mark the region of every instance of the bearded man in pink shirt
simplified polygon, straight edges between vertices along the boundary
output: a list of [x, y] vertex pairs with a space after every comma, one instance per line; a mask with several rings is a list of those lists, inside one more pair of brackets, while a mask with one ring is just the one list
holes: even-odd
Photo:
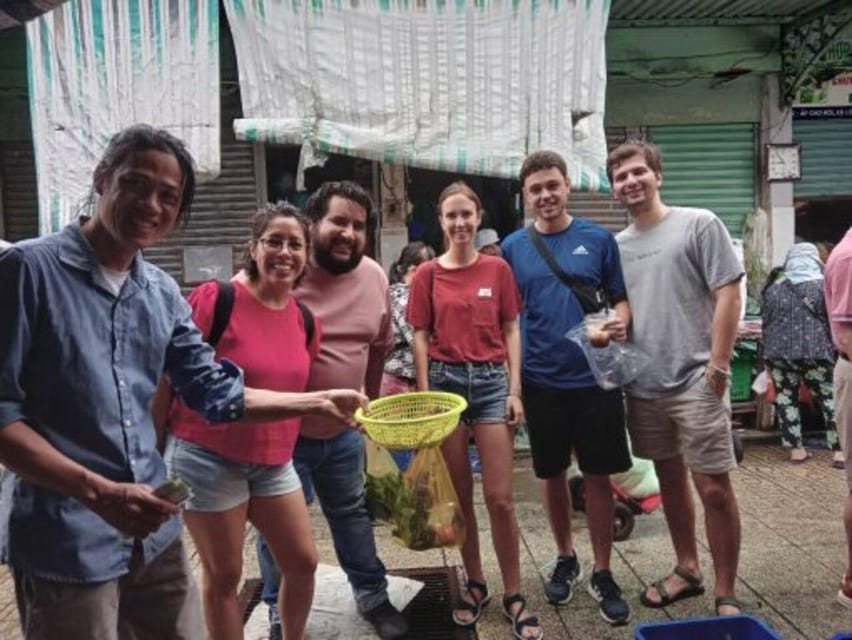
[[[293, 294], [309, 307], [323, 327], [320, 351], [311, 368], [307, 390], [336, 388], [345, 379], [350, 388], [361, 389], [371, 398], [378, 398], [385, 357], [394, 341], [386, 275], [377, 263], [364, 255], [368, 228], [374, 217], [372, 200], [366, 191], [351, 181], [325, 183], [307, 201], [304, 212], [312, 222], [311, 257], [302, 281]], [[404, 637], [408, 629], [407, 620], [388, 601], [385, 567], [377, 555], [372, 527], [366, 508], [363, 477], [364, 453], [362, 436], [341, 422], [313, 416], [303, 419], [293, 458], [294, 464], [304, 486], [312, 486], [328, 521], [339, 563], [347, 575], [360, 613], [373, 625], [381, 639], [392, 640]], [[270, 605], [275, 604], [280, 575], [263, 540], [259, 538], [258, 553], [264, 584], [262, 599]], [[270, 607], [270, 638], [280, 637], [280, 625], [274, 607]]]

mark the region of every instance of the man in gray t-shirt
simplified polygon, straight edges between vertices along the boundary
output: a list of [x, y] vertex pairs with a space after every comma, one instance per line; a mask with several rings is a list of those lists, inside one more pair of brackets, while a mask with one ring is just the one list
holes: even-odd
[[650, 585], [639, 599], [645, 607], [658, 608], [704, 592], [704, 582], [699, 566], [695, 537], [695, 510], [688, 484], [688, 470], [705, 509], [708, 539], [715, 572], [715, 614], [722, 615], [740, 614], [743, 608], [734, 591], [740, 544], [739, 512], [729, 474], [736, 466], [730, 431], [730, 406], [727, 393], [731, 358], [742, 303], [738, 284], [743, 272], [724, 224], [709, 210], [667, 206], [659, 199], [662, 171], [659, 149], [645, 142], [627, 142], [612, 151], [606, 164], [616, 198], [628, 209], [633, 223], [617, 236], [628, 297], [633, 314], [632, 343], [653, 357], [651, 366], [627, 388], [627, 420], [635, 455], [654, 460], [661, 488], [668, 526], [678, 561], [673, 572]]

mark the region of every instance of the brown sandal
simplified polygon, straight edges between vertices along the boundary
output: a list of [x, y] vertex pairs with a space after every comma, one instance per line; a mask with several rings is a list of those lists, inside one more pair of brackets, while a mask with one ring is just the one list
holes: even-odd
[[[699, 596], [705, 594], [705, 589], [702, 578], [694, 575], [683, 569], [677, 565], [670, 574], [650, 584], [648, 588], [654, 588], [660, 597], [660, 602], [650, 600], [647, 596], [647, 588], [640, 594], [639, 599], [643, 606], [656, 609], [664, 607], [683, 599]], [[688, 586], [673, 594], [669, 594], [666, 590], [664, 584], [667, 578], [674, 574], [683, 580]]]

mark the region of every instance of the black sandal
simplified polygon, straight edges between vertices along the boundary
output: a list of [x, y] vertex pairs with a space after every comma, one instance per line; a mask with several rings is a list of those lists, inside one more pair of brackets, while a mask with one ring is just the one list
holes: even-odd
[[[462, 598], [452, 613], [452, 621], [459, 627], [468, 629], [473, 628], [480, 617], [484, 608], [491, 601], [491, 596], [485, 583], [480, 582], [472, 579], [467, 579], [465, 583], [465, 589], [471, 599], [470, 603]], [[470, 612], [473, 616], [471, 619], [463, 620], [457, 617], [456, 610], [462, 610]], [[477, 597], [475, 590], [482, 597]]]
[[[521, 594], [515, 593], [504, 597], [502, 601], [503, 611], [504, 616], [511, 622], [512, 626], [513, 636], [518, 640], [543, 640], [543, 634], [537, 617], [532, 615], [520, 620], [520, 616], [526, 611], [526, 600]], [[524, 627], [539, 627], [539, 634], [531, 636], [523, 636]], [[516, 603], [521, 603], [516, 615], [511, 614], [511, 606]]]

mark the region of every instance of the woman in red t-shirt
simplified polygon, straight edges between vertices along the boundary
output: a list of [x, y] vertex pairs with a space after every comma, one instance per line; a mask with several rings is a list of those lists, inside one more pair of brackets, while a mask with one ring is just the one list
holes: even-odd
[[454, 392], [465, 397], [469, 405], [461, 417], [464, 426], [455, 430], [441, 446], [465, 517], [467, 536], [460, 550], [467, 576], [466, 592], [452, 615], [457, 626], [473, 627], [491, 596], [484, 582], [473, 496], [473, 480], [467, 452], [471, 428], [481, 461], [483, 490], [491, 526], [493, 543], [502, 574], [504, 590], [503, 609], [512, 622], [514, 636], [522, 640], [541, 638], [542, 632], [536, 617], [529, 614], [520, 591], [519, 541], [512, 494], [514, 429], [524, 417], [520, 396], [520, 339], [518, 323], [520, 297], [509, 266], [501, 258], [477, 253], [474, 239], [482, 218], [479, 196], [461, 181], [447, 186], [438, 199], [438, 216], [448, 247], [444, 254], [418, 268], [411, 286], [407, 316], [414, 330], [414, 357], [417, 388]]
[[[285, 639], [302, 638], [312, 602], [317, 555], [305, 501], [292, 458], [300, 424], [299, 417], [274, 422], [209, 424], [175, 398], [168, 413], [169, 440], [165, 457], [170, 475], [180, 476], [194, 493], [186, 505], [185, 522], [199, 552], [204, 573], [203, 594], [205, 617], [210, 635], [215, 638], [243, 637], [242, 612], [236, 597], [241, 574], [245, 524], [248, 520], [263, 534], [283, 575], [278, 603]], [[319, 351], [320, 331], [315, 319], [312, 338], [308, 344], [304, 317], [291, 293], [306, 267], [309, 244], [309, 222], [296, 208], [284, 203], [262, 208], [255, 216], [244, 270], [233, 279], [234, 302], [229, 321], [216, 345], [216, 359], [227, 358], [244, 369], [246, 386], [277, 391], [305, 391], [311, 363]], [[218, 290], [216, 281], [200, 285], [189, 296], [194, 321], [206, 337], [211, 329]]]

